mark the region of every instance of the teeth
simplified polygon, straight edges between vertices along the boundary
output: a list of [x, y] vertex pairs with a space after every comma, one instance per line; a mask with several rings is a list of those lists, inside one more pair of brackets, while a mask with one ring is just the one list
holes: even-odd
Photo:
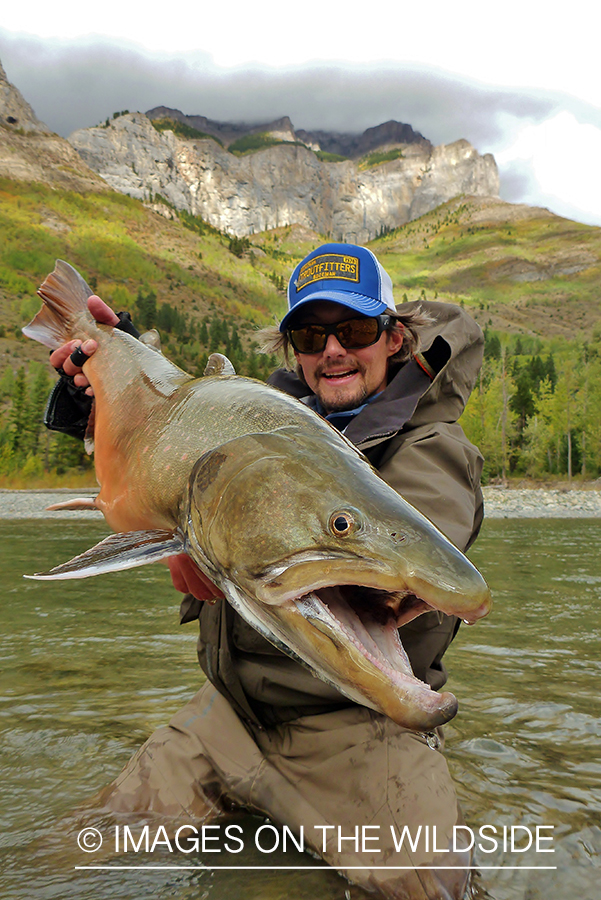
[[332, 627], [333, 621], [351, 643], [376, 667], [386, 674], [395, 684], [407, 679], [429, 689], [429, 687], [414, 676], [408, 657], [399, 639], [396, 627], [390, 629], [374, 626], [368, 629], [354, 611], [345, 604], [333, 603], [334, 597], [330, 595], [325, 603], [316, 593], [310, 593], [294, 601], [301, 614], [316, 624], [321, 623], [327, 627]]

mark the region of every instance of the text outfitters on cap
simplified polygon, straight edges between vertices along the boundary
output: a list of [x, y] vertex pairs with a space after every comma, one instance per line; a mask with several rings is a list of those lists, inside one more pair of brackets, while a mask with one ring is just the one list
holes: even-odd
[[395, 310], [391, 278], [369, 249], [355, 245], [331, 243], [321, 246], [312, 252], [295, 268], [288, 285], [288, 312], [280, 324], [280, 331], [285, 331], [293, 315], [305, 304], [319, 300], [328, 300], [339, 303], [365, 316], [376, 316], [388, 309]]

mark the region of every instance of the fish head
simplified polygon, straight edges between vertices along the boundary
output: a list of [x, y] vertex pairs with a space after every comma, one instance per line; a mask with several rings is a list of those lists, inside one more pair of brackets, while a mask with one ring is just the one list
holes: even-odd
[[427, 732], [456, 715], [457, 702], [451, 693], [438, 694], [413, 676], [397, 627], [432, 609], [473, 622], [488, 613], [491, 603], [489, 589], [475, 567], [423, 516], [392, 490], [350, 443], [338, 436], [300, 434], [296, 429], [284, 427], [268, 433], [246, 435], [219, 446], [199, 459], [192, 473], [183, 520], [188, 554], [216, 581], [241, 615], [267, 638], [347, 696], [386, 715], [404, 727]]

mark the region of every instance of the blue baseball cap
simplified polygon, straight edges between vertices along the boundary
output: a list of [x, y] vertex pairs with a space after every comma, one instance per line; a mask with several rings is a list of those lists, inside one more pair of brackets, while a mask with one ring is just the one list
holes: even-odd
[[291, 319], [303, 305], [321, 300], [333, 301], [367, 316], [381, 315], [386, 309], [395, 310], [391, 280], [370, 249], [356, 245], [331, 243], [323, 245], [313, 251], [295, 268], [288, 285], [288, 311], [279, 326], [280, 333], [286, 331]]

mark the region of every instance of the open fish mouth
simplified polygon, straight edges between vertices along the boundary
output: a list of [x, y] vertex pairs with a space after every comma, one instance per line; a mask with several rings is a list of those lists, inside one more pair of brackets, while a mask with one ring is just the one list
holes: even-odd
[[430, 687], [415, 677], [409, 659], [400, 639], [398, 626], [433, 608], [413, 594], [390, 593], [378, 589], [357, 585], [337, 585], [316, 590], [306, 594], [294, 601], [297, 610], [318, 629], [331, 632], [338, 631], [345, 635], [349, 642], [372, 664], [395, 684], [403, 685], [409, 679], [430, 691]]
[[401, 726], [417, 732], [429, 732], [453, 718], [459, 706], [454, 695], [448, 692], [439, 693], [415, 676], [399, 635], [399, 625], [435, 608], [410, 591], [390, 591], [357, 583], [311, 586], [305, 584], [295, 595], [277, 603], [253, 602], [250, 597], [235, 590], [227, 592], [230, 600], [243, 617], [273, 643], [348, 698], [387, 716]]

